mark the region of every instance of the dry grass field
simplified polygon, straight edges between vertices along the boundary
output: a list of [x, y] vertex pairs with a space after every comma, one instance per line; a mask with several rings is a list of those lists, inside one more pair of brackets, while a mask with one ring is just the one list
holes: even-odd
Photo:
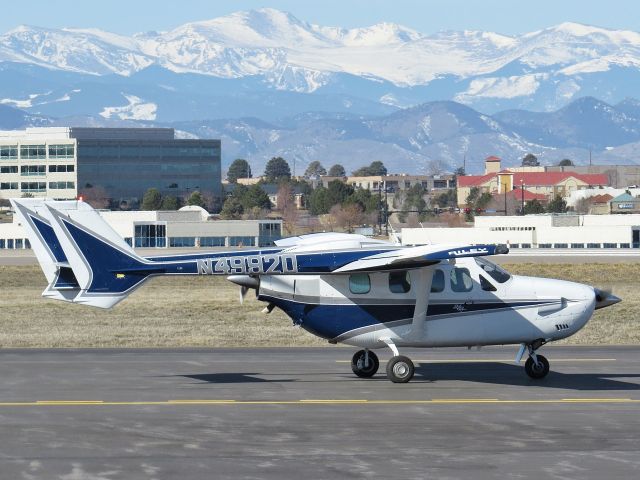
[[[220, 277], [190, 277], [153, 279], [112, 310], [107, 311], [44, 299], [40, 295], [45, 285], [44, 277], [38, 267], [0, 266], [0, 347], [168, 347], [191, 346], [229, 347], [252, 346], [309, 346], [326, 345], [323, 341], [292, 325], [290, 320], [277, 309], [268, 315], [261, 313], [264, 304], [255, 300], [250, 291], [243, 306], [239, 304], [238, 288]], [[504, 266], [513, 273], [566, 279], [603, 287], [611, 287], [614, 293], [623, 299], [623, 303], [597, 312], [589, 324], [580, 332], [563, 343], [577, 344], [640, 344], [640, 294], [640, 264], [566, 265], [517, 264]]]

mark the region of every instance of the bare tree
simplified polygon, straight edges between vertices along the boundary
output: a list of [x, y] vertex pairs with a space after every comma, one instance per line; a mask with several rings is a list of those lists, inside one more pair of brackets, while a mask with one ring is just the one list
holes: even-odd
[[334, 205], [331, 209], [329, 214], [335, 218], [335, 224], [350, 233], [352, 233], [355, 226], [362, 224], [365, 216], [362, 207], [358, 204], [348, 204], [343, 206], [339, 205]]

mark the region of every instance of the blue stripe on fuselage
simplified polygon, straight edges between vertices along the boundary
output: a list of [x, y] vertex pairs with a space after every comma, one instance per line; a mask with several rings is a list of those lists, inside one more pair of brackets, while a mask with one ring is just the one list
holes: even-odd
[[[413, 318], [415, 305], [411, 304], [371, 305], [345, 304], [341, 305], [329, 304], [308, 304], [260, 294], [259, 300], [270, 302], [282, 309], [295, 323], [308, 331], [322, 338], [331, 339], [355, 329]], [[539, 305], [548, 301], [518, 301], [516, 302], [500, 302], [465, 304], [458, 302], [431, 304], [428, 307], [427, 317], [478, 312], [483, 313], [493, 310], [509, 308], [514, 309], [521, 307]], [[465, 311], [459, 310], [462, 304]]]

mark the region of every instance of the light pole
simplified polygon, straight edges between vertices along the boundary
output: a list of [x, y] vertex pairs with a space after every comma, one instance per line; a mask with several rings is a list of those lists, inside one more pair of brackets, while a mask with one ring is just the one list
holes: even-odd
[[525, 206], [524, 201], [524, 181], [522, 178], [520, 182], [521, 184], [521, 210], [523, 217], [525, 214], [525, 209], [524, 211]]

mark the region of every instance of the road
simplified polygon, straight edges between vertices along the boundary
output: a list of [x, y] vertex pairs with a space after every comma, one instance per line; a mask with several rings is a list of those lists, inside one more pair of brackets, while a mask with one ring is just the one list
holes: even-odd
[[640, 478], [640, 347], [548, 347], [543, 347], [553, 370], [544, 381], [530, 381], [521, 367], [512, 363], [516, 348], [413, 350], [402, 351], [420, 364], [413, 382], [402, 386], [390, 383], [382, 374], [387, 351], [381, 351], [381, 372], [370, 380], [358, 379], [350, 373], [351, 349], [338, 347], [307, 349], [55, 350], [0, 350], [0, 479], [178, 479], [263, 478], [269, 479], [418, 478]]

